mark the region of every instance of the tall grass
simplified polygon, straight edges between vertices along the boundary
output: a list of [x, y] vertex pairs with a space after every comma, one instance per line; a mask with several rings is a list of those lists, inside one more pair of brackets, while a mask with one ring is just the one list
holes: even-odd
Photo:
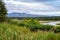
[[39, 30], [35, 32], [31, 32], [29, 28], [25, 27], [18, 26], [13, 24], [6, 23], [2, 23], [1, 25], [0, 23], [0, 40], [60, 40], [60, 34], [58, 34], [51, 32], [41, 31]]
[[[29, 19], [29, 20], [16, 21], [10, 20], [9, 22], [1, 23], [0, 24], [0, 40], [60, 40], [60, 26], [56, 27], [55, 27], [51, 25], [43, 25], [41, 24], [36, 20]], [[36, 30], [37, 30], [37, 31], [36, 32]], [[35, 31], [35, 32], [34, 33], [34, 31]]]
[[28, 29], [30, 28], [18, 26], [13, 24], [6, 23], [2, 23], [1, 25], [0, 23], [0, 40], [60, 40], [60, 34], [56, 34], [52, 32], [40, 31], [39, 30], [36, 32], [32, 32]]

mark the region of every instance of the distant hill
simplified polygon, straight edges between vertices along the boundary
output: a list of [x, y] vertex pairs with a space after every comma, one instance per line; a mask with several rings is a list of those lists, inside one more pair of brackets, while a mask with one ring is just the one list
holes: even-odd
[[11, 13], [8, 13], [7, 17], [45, 17], [45, 15], [38, 15], [32, 14], [22, 13], [15, 12]]

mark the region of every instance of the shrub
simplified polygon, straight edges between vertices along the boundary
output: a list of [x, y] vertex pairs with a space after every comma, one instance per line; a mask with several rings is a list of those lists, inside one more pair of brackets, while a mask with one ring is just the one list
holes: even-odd
[[54, 28], [54, 32], [56, 33], [59, 33], [60, 31], [60, 26], [58, 26], [58, 28], [57, 26], [55, 30]]
[[39, 27], [38, 25], [34, 25], [32, 24], [27, 27], [32, 31], [36, 31], [40, 28]]
[[34, 19], [30, 19], [26, 20], [27, 19], [23, 20], [17, 24], [20, 26], [23, 26], [28, 27], [31, 31], [35, 31], [39, 29], [39, 30], [48, 31], [52, 29], [54, 27], [51, 25], [46, 25], [40, 24], [40, 22], [38, 20]]
[[47, 31], [52, 30], [53, 26], [51, 25], [42, 25], [42, 29]]
[[19, 22], [18, 26], [25, 26], [24, 22]]
[[39, 21], [38, 21], [34, 19], [30, 19], [26, 24], [27, 27], [30, 28], [31, 31], [36, 31], [38, 28], [40, 24]]
[[53, 26], [51, 25], [46, 25], [40, 24], [40, 22], [38, 20], [34, 19], [30, 19], [26, 20], [27, 19], [20, 21], [19, 22], [10, 20], [9, 22], [12, 24], [14, 24], [20, 26], [26, 27], [30, 29], [31, 31], [35, 31], [39, 29], [39, 30], [48, 31], [53, 29]]
[[18, 25], [18, 22], [10, 19], [9, 18], [8, 23]]

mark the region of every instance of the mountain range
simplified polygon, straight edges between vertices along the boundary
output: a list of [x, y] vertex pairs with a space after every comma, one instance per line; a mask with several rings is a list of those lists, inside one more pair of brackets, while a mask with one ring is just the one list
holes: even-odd
[[41, 15], [31, 14], [24, 13], [12, 12], [13, 13], [9, 13], [8, 12], [7, 17], [47, 17], [45, 15]]

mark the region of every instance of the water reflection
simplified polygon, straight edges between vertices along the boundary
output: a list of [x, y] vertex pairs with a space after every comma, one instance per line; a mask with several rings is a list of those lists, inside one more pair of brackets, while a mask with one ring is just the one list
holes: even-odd
[[60, 23], [60, 21], [50, 21], [52, 22], [47, 22], [46, 24], [46, 22], [42, 24], [46, 25], [48, 24], [51, 25], [57, 25], [57, 23]]

